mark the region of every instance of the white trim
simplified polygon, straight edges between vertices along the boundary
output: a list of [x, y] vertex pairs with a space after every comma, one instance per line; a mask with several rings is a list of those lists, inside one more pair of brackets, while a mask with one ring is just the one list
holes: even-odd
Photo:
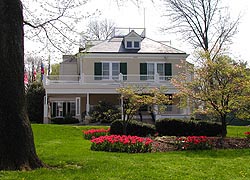
[[75, 100], [76, 106], [76, 110], [75, 108], [76, 112], [76, 114], [75, 112], [76, 116], [82, 115], [81, 114], [81, 108], [80, 110], [81, 106], [81, 98], [80, 97], [76, 97], [76, 102]]
[[134, 59], [135, 57], [145, 59], [152, 59], [150, 60], [157, 58], [165, 60], [170, 60], [179, 61], [180, 59], [184, 61], [186, 61], [186, 58], [190, 55], [185, 53], [181, 54], [168, 54], [164, 53], [160, 54], [141, 53], [135, 54], [127, 53], [121, 53], [113, 52], [113, 55], [111, 51], [111, 53], [86, 53], [81, 55], [80, 58], [82, 60], [86, 59], [84, 58], [95, 59], [106, 59], [110, 58], [123, 59], [124, 61], [124, 58], [129, 59]]
[[89, 98], [90, 100], [89, 95], [89, 93], [87, 93], [87, 95], [86, 102], [87, 100], [86, 105], [86, 115], [89, 115], [90, 107], [90, 103]]

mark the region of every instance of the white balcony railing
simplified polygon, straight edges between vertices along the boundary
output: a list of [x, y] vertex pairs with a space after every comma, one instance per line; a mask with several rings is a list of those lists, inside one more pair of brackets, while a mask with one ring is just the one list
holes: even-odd
[[169, 83], [172, 77], [170, 76], [159, 76], [158, 74], [154, 75], [126, 75], [120, 74], [116, 76], [103, 76], [87, 75], [84, 74], [80, 75], [51, 75], [47, 76], [44, 78], [44, 82], [46, 85], [55, 84], [82, 84], [109, 84], [131, 83], [132, 84], [144, 84], [163, 83]]
[[78, 75], [48, 75], [50, 76], [46, 76], [45, 81], [46, 85], [53, 84], [73, 84], [71, 83], [76, 84], [76, 83], [78, 84], [80, 80], [81, 77]]

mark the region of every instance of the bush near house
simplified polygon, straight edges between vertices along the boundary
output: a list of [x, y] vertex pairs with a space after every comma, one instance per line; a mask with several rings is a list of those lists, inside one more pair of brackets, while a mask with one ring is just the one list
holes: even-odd
[[[154, 135], [156, 132], [155, 126], [150, 124], [140, 122], [133, 120], [129, 122], [127, 128], [127, 134], [134, 136], [138, 136], [143, 137], [150, 135]], [[111, 123], [110, 131], [110, 134], [121, 135], [123, 134], [123, 121], [121, 120], [117, 120]]]
[[199, 121], [184, 120], [178, 119], [162, 119], [158, 121], [156, 121], [156, 130], [160, 135], [165, 136], [213, 136], [217, 136], [221, 135], [221, 132], [222, 128], [220, 123], [211, 122]]
[[99, 101], [97, 105], [89, 112], [89, 114], [91, 118], [91, 122], [111, 123], [112, 121], [116, 120], [116, 119], [121, 117], [120, 110], [112, 104], [108, 102], [104, 101]]
[[70, 116], [65, 116], [67, 117], [61, 117], [51, 118], [51, 122], [55, 124], [72, 124], [79, 123], [79, 120], [75, 118]]
[[44, 102], [45, 90], [42, 83], [36, 82], [32, 82], [34, 83], [29, 84], [27, 88], [26, 95], [27, 104], [27, 108], [29, 119], [32, 122], [39, 123], [43, 123], [43, 116]]

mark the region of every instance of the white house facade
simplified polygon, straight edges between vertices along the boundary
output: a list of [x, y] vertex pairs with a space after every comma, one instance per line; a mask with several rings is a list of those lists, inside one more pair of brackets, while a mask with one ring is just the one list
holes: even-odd
[[[82, 121], [84, 115], [88, 116], [88, 112], [100, 101], [106, 101], [118, 106], [122, 105], [120, 95], [117, 91], [117, 88], [132, 85], [154, 87], [167, 86], [166, 94], [171, 96], [177, 93], [177, 89], [171, 84], [171, 77], [178, 75], [181, 71], [185, 71], [185, 67], [181, 69], [177, 66], [186, 61], [188, 54], [163, 43], [145, 37], [144, 33], [138, 34], [133, 30], [129, 29], [126, 35], [115, 35], [110, 39], [93, 44], [87, 47], [75, 55], [67, 55], [63, 56], [63, 61], [60, 66], [60, 76], [46, 76], [43, 81], [46, 92], [44, 107], [44, 123], [49, 123], [51, 117], [62, 117], [70, 114]], [[157, 113], [157, 119], [166, 117], [177, 118], [184, 118], [190, 116], [190, 108], [182, 109], [178, 108], [179, 99], [173, 99], [173, 103], [166, 106], [166, 111]], [[147, 113], [145, 110], [144, 114], [146, 117]]]

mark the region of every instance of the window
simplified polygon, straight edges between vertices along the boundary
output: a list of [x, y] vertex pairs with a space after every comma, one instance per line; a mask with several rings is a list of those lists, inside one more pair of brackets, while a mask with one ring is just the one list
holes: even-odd
[[140, 46], [139, 41], [134, 41], [134, 48], [139, 48]]
[[59, 101], [55, 102], [52, 102], [51, 111], [52, 118], [53, 117], [63, 117], [67, 115], [75, 116], [75, 102], [73, 101]]
[[132, 41], [127, 41], [127, 48], [132, 48]]
[[155, 75], [158, 74], [159, 76], [159, 80], [168, 80], [172, 75], [172, 64], [170, 63], [140, 63], [140, 79], [143, 80], [153, 80], [155, 79]]
[[[94, 80], [104, 80], [119, 79], [119, 74], [122, 73], [123, 75], [127, 75], [127, 63], [109, 62], [102, 62], [98, 63], [95, 63], [95, 70], [94, 68], [95, 76]], [[126, 76], [124, 76], [124, 80], [126, 80]]]

